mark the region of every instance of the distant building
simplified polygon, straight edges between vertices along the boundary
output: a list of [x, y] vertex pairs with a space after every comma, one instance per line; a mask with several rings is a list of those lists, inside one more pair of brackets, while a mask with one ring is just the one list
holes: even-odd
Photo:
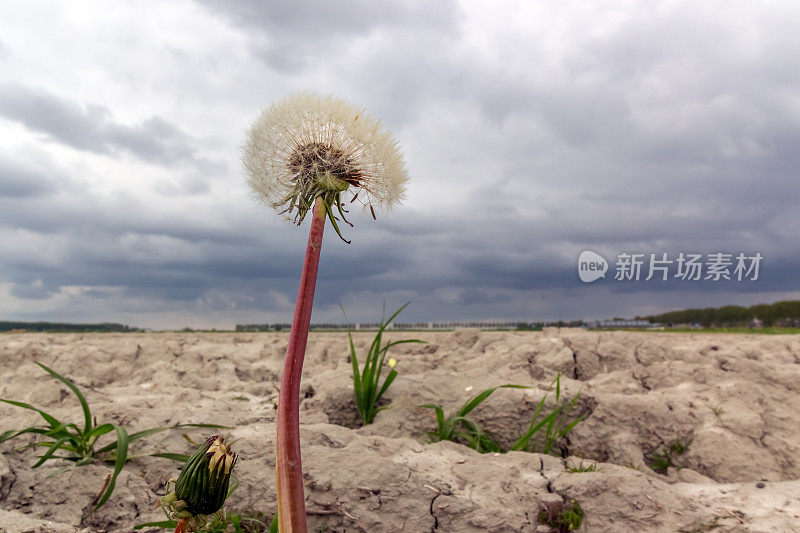
[[612, 320], [607, 320], [588, 322], [587, 325], [590, 329], [607, 328], [646, 328], [659, 327], [661, 324], [653, 324], [646, 320], [621, 320], [616, 319]]
[[[461, 321], [439, 322], [429, 321], [425, 322], [391, 322], [386, 329], [391, 330], [450, 330], [458, 328], [476, 328], [486, 330], [537, 330], [545, 326], [568, 327], [581, 327], [585, 325], [580, 321], [565, 322], [561, 321], [540, 322], [516, 321]], [[314, 323], [309, 327], [313, 330], [377, 330], [380, 326], [380, 322], [339, 324], [333, 323]], [[244, 332], [275, 331], [287, 331], [291, 329], [291, 324], [238, 324], [235, 331]]]

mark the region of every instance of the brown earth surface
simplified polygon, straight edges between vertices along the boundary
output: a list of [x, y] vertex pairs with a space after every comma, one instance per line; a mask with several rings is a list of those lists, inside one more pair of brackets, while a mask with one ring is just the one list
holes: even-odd
[[[401, 345], [391, 352], [400, 374], [386, 394], [389, 408], [378, 414], [373, 425], [360, 427], [354, 406], [346, 333], [311, 333], [302, 384], [301, 433], [310, 531], [511, 532], [550, 531], [535, 518], [543, 502], [578, 500], [584, 512], [582, 531], [800, 531], [800, 336], [599, 332], [566, 329], [537, 332], [489, 332], [465, 329], [452, 332], [391, 332], [390, 339], [419, 338], [428, 343]], [[32, 362], [39, 361], [73, 380], [86, 396], [98, 421], [123, 424], [130, 432], [179, 422], [225, 424], [241, 458], [236, 468], [240, 484], [226, 505], [231, 510], [272, 514], [275, 508], [274, 455], [276, 401], [288, 335], [284, 333], [144, 333], [140, 334], [5, 334], [0, 336], [0, 397], [31, 403], [64, 420], [83, 420], [76, 398]], [[99, 463], [52, 476], [62, 465], [53, 461], [33, 470], [35, 451], [22, 447], [34, 440], [28, 435], [0, 445], [0, 532], [130, 532], [135, 524], [164, 519], [162, 512], [152, 510], [168, 479], [178, 474], [177, 462], [144, 456], [128, 462], [108, 503], [92, 515], [85, 514], [111, 468]], [[500, 389], [470, 415], [507, 448], [528, 427], [533, 411], [560, 371], [562, 396], [580, 395], [574, 413], [587, 416], [559, 445], [555, 456], [532, 453], [481, 454], [454, 442], [428, 444], [426, 432], [434, 428], [434, 413], [418, 406], [434, 402], [450, 413], [483, 388], [509, 383], [528, 385], [530, 389]], [[209, 435], [208, 430], [190, 429], [160, 433], [131, 445], [131, 454], [191, 451], [181, 432], [198, 441]], [[0, 432], [40, 423], [36, 413], [4, 404], [0, 405]], [[671, 468], [656, 472], [654, 455], [672, 447]], [[373, 334], [361, 331], [353, 336], [362, 361]], [[595, 472], [570, 472], [571, 468], [596, 464]], [[545, 404], [554, 404], [552, 389]]]

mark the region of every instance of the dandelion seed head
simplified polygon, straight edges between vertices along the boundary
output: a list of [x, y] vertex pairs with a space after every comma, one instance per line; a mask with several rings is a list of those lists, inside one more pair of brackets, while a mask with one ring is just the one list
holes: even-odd
[[408, 177], [405, 161], [396, 141], [380, 122], [343, 99], [301, 92], [280, 101], [263, 111], [253, 123], [242, 147], [242, 158], [248, 182], [257, 199], [284, 214], [292, 215], [298, 224], [318, 196], [322, 196], [330, 208], [336, 208], [344, 219], [343, 202], [347, 193], [350, 201], [358, 200], [366, 207], [378, 206], [389, 211], [402, 201]]

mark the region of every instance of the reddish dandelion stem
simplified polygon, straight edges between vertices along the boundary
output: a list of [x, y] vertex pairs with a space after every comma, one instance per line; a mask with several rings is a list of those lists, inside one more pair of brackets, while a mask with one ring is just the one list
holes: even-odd
[[186, 533], [188, 530], [188, 520], [184, 519], [182, 519], [178, 521], [177, 526], [174, 533]]
[[321, 197], [317, 198], [314, 208], [312, 221], [289, 340], [281, 385], [278, 405], [276, 467], [279, 532], [284, 533], [307, 533], [304, 491], [301, 461], [299, 426], [299, 397], [302, 368], [306, 348], [326, 215], [326, 207]]

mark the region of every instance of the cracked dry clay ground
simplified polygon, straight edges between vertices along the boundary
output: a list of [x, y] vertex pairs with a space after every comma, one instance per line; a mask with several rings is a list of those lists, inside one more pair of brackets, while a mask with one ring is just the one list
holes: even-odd
[[[387, 393], [391, 405], [368, 427], [358, 427], [354, 408], [345, 333], [311, 333], [304, 371], [300, 420], [310, 531], [511, 532], [548, 531], [535, 520], [540, 502], [576, 499], [585, 511], [583, 531], [800, 531], [800, 424], [800, 337], [791, 336], [602, 332], [548, 329], [540, 333], [461, 330], [450, 332], [390, 333], [391, 338], [421, 338], [428, 343], [403, 345], [393, 352], [400, 375]], [[0, 336], [0, 397], [29, 402], [66, 419], [82, 419], [76, 399], [32, 363], [38, 360], [70, 378], [84, 391], [99, 421], [123, 423], [130, 431], [185, 421], [227, 424], [241, 456], [237, 469], [241, 485], [229, 501], [228, 509], [273, 513], [275, 503], [274, 460], [275, 405], [287, 339], [287, 333], [145, 333], [141, 334], [7, 334]], [[132, 531], [132, 525], [164, 517], [151, 509], [166, 481], [177, 473], [175, 462], [147, 457], [130, 462], [119, 478], [114, 495], [101, 510], [87, 518], [84, 513], [110, 469], [96, 464], [50, 478], [58, 463], [32, 470], [33, 451], [19, 449], [29, 438], [0, 444], [0, 532]], [[481, 455], [457, 443], [426, 444], [425, 432], [433, 428], [433, 413], [417, 406], [435, 402], [452, 411], [482, 388], [508, 383], [532, 386], [528, 390], [500, 389], [472, 415], [506, 447], [526, 428], [535, 407], [559, 371], [566, 396], [582, 393], [576, 411], [587, 416], [559, 447], [559, 457], [521, 452]], [[188, 445], [177, 430], [132, 445], [133, 453], [188, 452]], [[0, 430], [38, 424], [36, 413], [2, 404]], [[653, 454], [681, 444], [668, 471], [654, 472]], [[373, 334], [354, 334], [361, 358]], [[598, 464], [595, 472], [573, 473], [568, 469], [580, 465]], [[207, 434], [192, 429], [186, 432], [196, 440]]]

